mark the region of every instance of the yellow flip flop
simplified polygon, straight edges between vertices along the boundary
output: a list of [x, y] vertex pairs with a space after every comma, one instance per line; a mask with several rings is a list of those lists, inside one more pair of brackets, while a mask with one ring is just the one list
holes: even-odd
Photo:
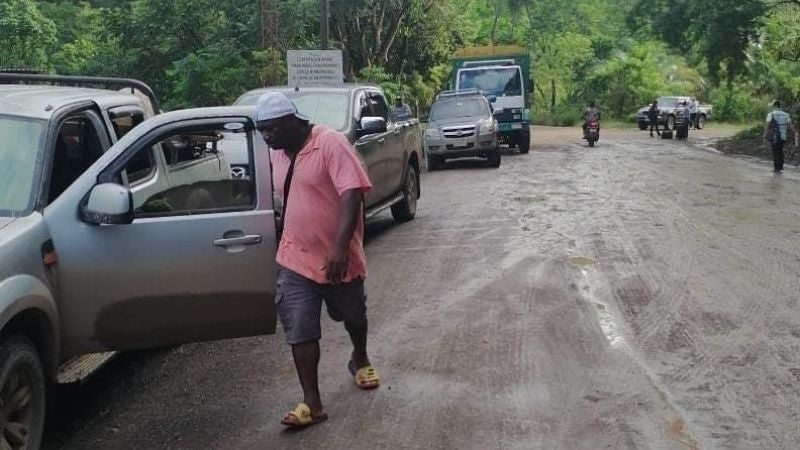
[[360, 368], [355, 368], [355, 363], [351, 360], [348, 364], [348, 368], [351, 374], [354, 378], [355, 384], [360, 388], [364, 390], [370, 390], [379, 387], [380, 381], [375, 368], [370, 364]]
[[322, 422], [328, 419], [327, 412], [317, 416], [312, 415], [310, 407], [301, 401], [294, 410], [288, 412], [281, 422], [285, 426], [302, 428]]

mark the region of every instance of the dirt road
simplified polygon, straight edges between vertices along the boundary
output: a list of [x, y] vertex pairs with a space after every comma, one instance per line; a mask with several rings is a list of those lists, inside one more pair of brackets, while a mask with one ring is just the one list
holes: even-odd
[[703, 131], [689, 142], [654, 140], [635, 130], [605, 130], [598, 147], [587, 149], [574, 130], [534, 128], [530, 155], [505, 154], [499, 170], [469, 162], [449, 163], [447, 170], [425, 174], [417, 220], [394, 226], [386, 215], [370, 222], [368, 235], [371, 353], [384, 383], [378, 391], [359, 392], [347, 374], [348, 343], [345, 331], [329, 320], [324, 323], [321, 386], [331, 420], [301, 432], [286, 432], [279, 418], [301, 398], [290, 356], [282, 335], [184, 346], [176, 349], [126, 354], [83, 386], [61, 388], [46, 433], [46, 448], [179, 448], [246, 449], [308, 448], [599, 449], [739, 449], [800, 447], [800, 277], [800, 174], [795, 167], [775, 177], [768, 162], [732, 158], [699, 148], [714, 131]]

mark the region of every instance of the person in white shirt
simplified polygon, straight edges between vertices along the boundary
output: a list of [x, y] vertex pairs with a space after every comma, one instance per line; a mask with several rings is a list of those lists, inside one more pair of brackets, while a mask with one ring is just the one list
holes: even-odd
[[798, 132], [793, 125], [789, 114], [781, 110], [781, 103], [777, 100], [773, 102], [773, 111], [767, 115], [764, 130], [764, 138], [769, 140], [773, 154], [774, 172], [778, 174], [782, 172], [784, 163], [784, 153], [783, 149], [788, 136], [794, 136], [795, 146], [797, 146], [800, 139]]

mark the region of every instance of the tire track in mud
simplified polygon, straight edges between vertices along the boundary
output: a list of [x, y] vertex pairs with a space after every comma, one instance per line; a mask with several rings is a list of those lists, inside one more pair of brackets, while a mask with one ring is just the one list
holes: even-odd
[[[753, 276], [744, 270], [748, 254], [760, 254], [752, 245], [739, 243], [734, 235], [727, 235], [713, 226], [717, 209], [699, 210], [703, 196], [717, 197], [696, 187], [691, 178], [675, 171], [688, 162], [693, 166], [709, 162], [706, 155], [694, 155], [690, 147], [678, 146], [674, 149], [665, 149], [663, 143], [658, 150], [644, 157], [638, 153], [624, 159], [607, 155], [596, 163], [605, 165], [607, 170], [594, 166], [592, 173], [608, 174], [601, 183], [586, 181], [600, 189], [607, 185], [615, 194], [617, 208], [628, 205], [621, 213], [595, 214], [594, 219], [602, 224], [593, 227], [596, 231], [576, 240], [585, 255], [596, 259], [596, 270], [607, 274], [609, 286], [631, 273], [639, 273], [627, 288], [623, 280], [617, 283], [621, 288], [614, 291], [612, 287], [600, 294], [616, 300], [618, 317], [624, 317], [632, 335], [644, 329], [649, 330], [633, 341], [641, 358], [654, 366], [659, 376], [681, 404], [695, 410], [697, 405], [680, 395], [682, 390], [702, 385], [704, 380], [720, 380], [716, 402], [730, 418], [717, 420], [721, 433], [711, 431], [715, 438], [708, 440], [726, 445], [752, 441], [770, 446], [787, 440], [774, 433], [740, 433], [723, 423], [752, 423], [757, 428], [761, 424], [753, 420], [752, 411], [759, 403], [743, 402], [740, 395], [725, 384], [726, 375], [717, 373], [725, 364], [720, 353], [721, 336], [740, 342], [747, 342], [754, 330], [742, 319], [769, 315], [768, 302], [734, 302], [733, 313], [724, 311], [731, 308], [720, 286], [705, 286], [702, 281], [709, 270], [709, 262], [732, 254], [740, 264], [729, 264], [724, 267], [746, 274], [738, 292], [755, 291], [746, 285], [746, 279], [771, 280], [776, 286], [765, 289], [790, 299], [796, 277], [775, 269], [775, 265], [785, 267], [787, 257], [773, 259], [754, 270]], [[642, 227], [647, 230], [648, 217], [656, 219], [660, 226], [650, 228], [674, 243], [667, 253], [662, 243], [640, 251]], [[723, 200], [736, 200], [737, 188], [723, 188]], [[768, 388], [760, 392], [784, 401], [779, 389]], [[760, 351], [770, 354], [788, 354], [779, 347]], [[616, 150], [631, 152], [630, 146], [618, 145]], [[698, 287], [709, 291], [706, 302]], [[750, 380], [747, 387], [757, 386], [759, 380]], [[671, 353], [679, 350], [689, 361]], [[699, 419], [690, 410], [691, 424]], [[653, 251], [661, 252], [661, 258], [652, 258]], [[652, 283], [666, 288], [648, 289]], [[630, 208], [630, 202], [638, 203], [639, 208]], [[761, 244], [771, 239], [755, 239]], [[676, 184], [682, 179], [691, 183]], [[700, 423], [708, 427], [700, 417]]]
[[[729, 320], [716, 320], [713, 318], [721, 316], [718, 314], [711, 313], [712, 320], [710, 323], [718, 325], [728, 323], [726, 327], [733, 330], [723, 330], [723, 332], [730, 331], [727, 337], [737, 337], [744, 338], [743, 334], [748, 331], [748, 327], [743, 327], [736, 329], [732, 327]], [[765, 313], [765, 309], [760, 302], [753, 302], [746, 304], [750, 307], [745, 307], [743, 312], [745, 316], [752, 316], [757, 317]], [[702, 316], [710, 314], [704, 310], [699, 308], [694, 313], [695, 317], [700, 316], [700, 320], [689, 321], [704, 325], [710, 322], [707, 319], [703, 320]], [[723, 394], [727, 394], [725, 399], [730, 404], [739, 404], [742, 402], [737, 402], [737, 395], [731, 395], [732, 391], [724, 389]], [[691, 370], [683, 372], [683, 378], [678, 378], [679, 381], [685, 381], [690, 378], [698, 378], [703, 377], [695, 375]], [[711, 341], [707, 340], [705, 342], [694, 346], [703, 349], [709, 348]], [[702, 361], [709, 357], [708, 352], [700, 352], [698, 359]], [[693, 330], [692, 335], [703, 336], [703, 330]], [[770, 393], [774, 396], [781, 397], [778, 390]], [[715, 365], [714, 363], [726, 362], [718, 359], [712, 362], [709, 366]], [[741, 418], [747, 412], [737, 411], [737, 412]], [[784, 275], [782, 279], [792, 279]], [[775, 272], [767, 269], [767, 272]], [[703, 375], [714, 375], [707, 373]], [[760, 276], [757, 272], [756, 277]], [[681, 206], [676, 205], [678, 209]], [[705, 334], [709, 334], [706, 330]]]

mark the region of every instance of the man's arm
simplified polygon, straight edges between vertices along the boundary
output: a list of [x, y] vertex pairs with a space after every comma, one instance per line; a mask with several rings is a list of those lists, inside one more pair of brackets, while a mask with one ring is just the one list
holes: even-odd
[[763, 138], [767, 140], [769, 128], [772, 113], [769, 113], [767, 116], [766, 121], [764, 125]]
[[350, 243], [358, 221], [362, 206], [363, 196], [360, 189], [351, 189], [344, 192], [339, 201], [338, 214], [338, 222], [335, 240], [328, 256], [326, 266], [328, 281], [334, 284], [340, 283], [347, 265], [348, 260]]

